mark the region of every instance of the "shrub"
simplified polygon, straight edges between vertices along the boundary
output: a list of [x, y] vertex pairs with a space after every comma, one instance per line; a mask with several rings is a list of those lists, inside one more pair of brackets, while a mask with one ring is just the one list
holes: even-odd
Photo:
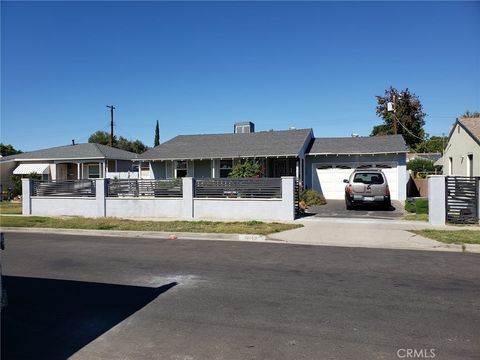
[[262, 175], [262, 168], [259, 162], [248, 160], [242, 163], [238, 163], [228, 176], [228, 177], [233, 178], [245, 178], [258, 177]]
[[419, 214], [428, 214], [428, 199], [424, 198], [420, 198], [416, 200], [416, 213]]
[[318, 205], [322, 205], [326, 204], [326, 201], [324, 197], [319, 193], [313, 190], [302, 190], [300, 193], [300, 201], [305, 203], [307, 206]]
[[416, 212], [416, 208], [415, 201], [414, 199], [407, 199], [405, 203], [405, 209], [407, 212], [414, 213]]
[[428, 214], [428, 199], [426, 198], [417, 198], [415, 199], [407, 199], [405, 203], [405, 210], [411, 213], [424, 214]]

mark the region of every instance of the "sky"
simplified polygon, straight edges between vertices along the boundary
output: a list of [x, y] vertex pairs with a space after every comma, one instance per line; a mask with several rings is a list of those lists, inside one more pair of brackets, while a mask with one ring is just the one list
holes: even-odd
[[155, 123], [159, 120], [161, 143], [179, 134], [231, 133], [235, 121], [253, 121], [257, 131], [273, 129], [313, 128], [316, 137], [350, 136], [353, 132], [368, 137], [373, 126], [382, 122], [375, 114], [376, 95], [383, 95], [387, 87], [408, 88], [419, 97], [427, 114], [425, 130], [431, 135], [447, 134], [456, 117], [467, 111], [480, 111], [480, 2], [129, 2], [125, 1], [91, 2], [9, 2], [1, 1], [1, 141], [24, 151], [83, 142], [97, 130], [109, 131], [109, 111], [105, 105], [115, 105], [115, 133], [130, 139], [139, 139], [149, 146], [153, 146]]

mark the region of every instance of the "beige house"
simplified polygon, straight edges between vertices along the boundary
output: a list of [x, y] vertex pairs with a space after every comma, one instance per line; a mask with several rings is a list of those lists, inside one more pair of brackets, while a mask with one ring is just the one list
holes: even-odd
[[455, 123], [450, 133], [448, 143], [442, 158], [434, 164], [443, 166], [443, 172], [445, 175], [468, 176], [480, 176], [480, 118], [458, 118]]

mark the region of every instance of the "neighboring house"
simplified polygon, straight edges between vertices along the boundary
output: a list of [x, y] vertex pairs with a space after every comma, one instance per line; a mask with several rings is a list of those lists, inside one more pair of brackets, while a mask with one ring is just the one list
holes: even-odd
[[328, 139], [315, 138], [312, 129], [295, 129], [279, 131], [254, 132], [254, 124], [246, 122], [234, 124], [234, 134], [180, 135], [138, 156], [136, 160], [142, 163], [141, 168], [146, 169], [149, 163], [149, 171], [142, 172], [142, 177], [160, 179], [177, 178], [187, 176], [197, 178], [226, 178], [236, 164], [247, 159], [254, 159], [260, 163], [265, 177], [295, 176], [308, 188], [320, 191], [327, 199], [341, 199], [344, 195], [344, 186], [343, 179], [347, 178], [355, 168], [381, 168], [387, 175], [393, 199], [406, 200], [406, 158], [407, 148], [403, 139], [400, 135], [373, 137], [332, 138]]
[[2, 157], [0, 161], [1, 177], [2, 185], [9, 184], [12, 175], [26, 176], [32, 173], [36, 173], [41, 176], [43, 180], [66, 180], [89, 179], [119, 176], [132, 170], [133, 163], [132, 160], [136, 158], [137, 154], [108, 146], [92, 143], [84, 143], [50, 148]]
[[442, 153], [438, 152], [435, 153], [408, 153], [407, 156], [407, 162], [411, 161], [412, 160], [420, 158], [421, 159], [429, 160], [433, 162], [435, 162], [442, 158]]
[[447, 145], [443, 157], [434, 164], [443, 166], [443, 173], [446, 175], [469, 176], [480, 176], [480, 118], [458, 118], [455, 123], [450, 133]]

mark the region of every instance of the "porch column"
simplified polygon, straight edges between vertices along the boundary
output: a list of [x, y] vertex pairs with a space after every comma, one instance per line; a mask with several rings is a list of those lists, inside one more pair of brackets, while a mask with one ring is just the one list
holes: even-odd
[[103, 178], [102, 173], [102, 163], [100, 162], [98, 163], [99, 167], [99, 178]]
[[215, 178], [215, 161], [213, 158], [211, 161], [211, 170], [212, 178]]
[[103, 163], [103, 178], [106, 178], [106, 159]]
[[296, 175], [295, 175], [298, 180], [300, 172], [299, 168], [299, 164], [300, 160], [298, 159], [296, 159]]
[[81, 163], [77, 162], [77, 180], [80, 180], [81, 178], [80, 168], [80, 164]]

